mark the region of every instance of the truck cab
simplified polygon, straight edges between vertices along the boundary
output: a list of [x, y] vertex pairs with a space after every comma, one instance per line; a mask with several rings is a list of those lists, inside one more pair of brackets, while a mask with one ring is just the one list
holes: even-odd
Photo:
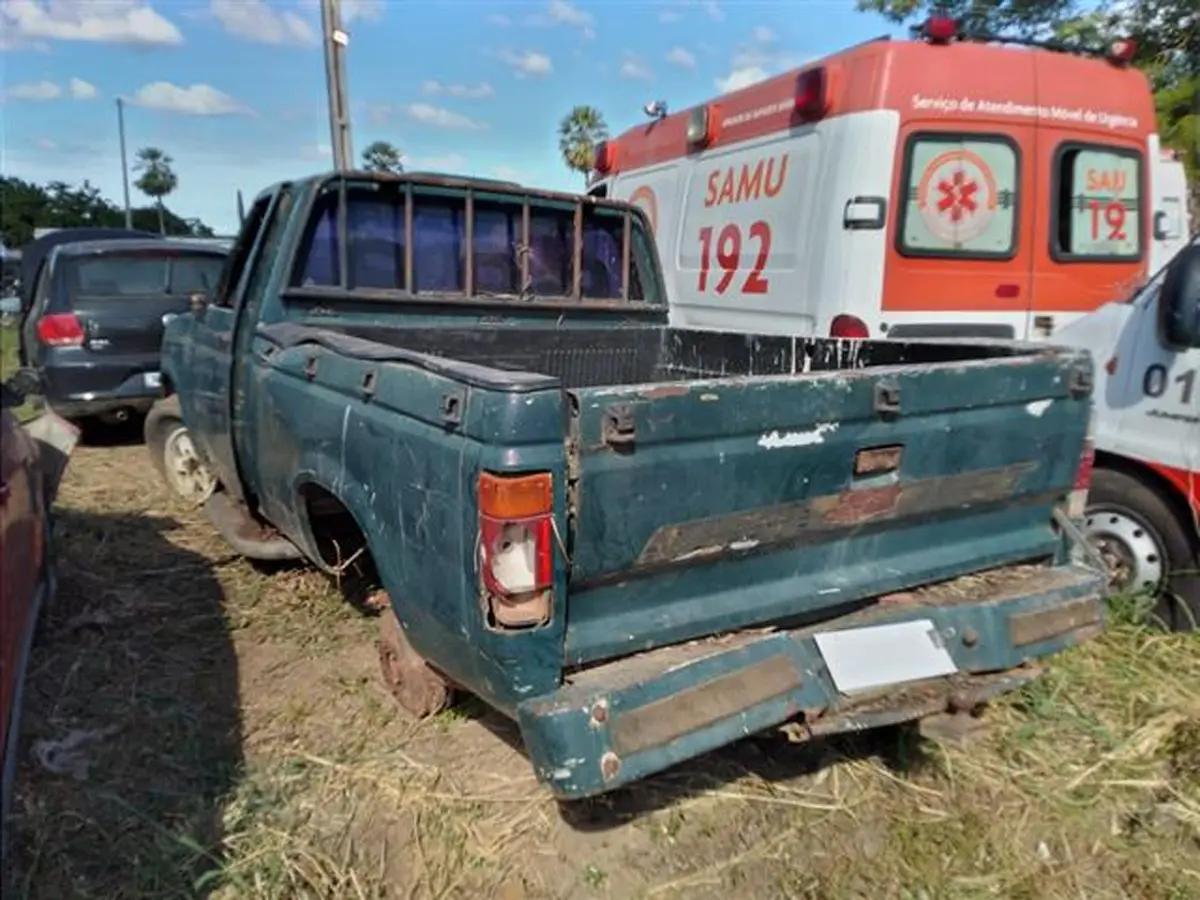
[[1154, 616], [1173, 628], [1195, 628], [1200, 617], [1200, 239], [1198, 235], [1150, 282], [1127, 301], [1111, 303], [1065, 327], [1055, 340], [1091, 352], [1096, 364], [1094, 470], [1084, 528], [1106, 558], [1116, 590], [1140, 591], [1155, 599]]

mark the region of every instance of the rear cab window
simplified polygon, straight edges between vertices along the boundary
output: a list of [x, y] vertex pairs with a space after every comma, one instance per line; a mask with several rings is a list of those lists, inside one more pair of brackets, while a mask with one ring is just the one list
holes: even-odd
[[1142, 154], [1137, 150], [1118, 147], [1068, 142], [1059, 146], [1054, 157], [1052, 179], [1054, 193], [1052, 214], [1051, 257], [1058, 262], [1137, 262], [1143, 257], [1143, 237]]
[[[331, 288], [353, 292], [394, 292], [443, 299], [543, 299], [549, 301], [622, 301], [660, 304], [653, 243], [638, 217], [622, 208], [533, 194], [399, 181], [395, 182], [332, 184], [318, 195], [295, 261], [291, 287], [300, 289]], [[339, 239], [339, 222], [344, 221], [344, 245]]]
[[1021, 156], [1015, 141], [1004, 135], [992, 134], [917, 133], [907, 140], [903, 164], [896, 240], [897, 252], [906, 257], [923, 257], [1008, 260], [1015, 256], [1018, 244]]

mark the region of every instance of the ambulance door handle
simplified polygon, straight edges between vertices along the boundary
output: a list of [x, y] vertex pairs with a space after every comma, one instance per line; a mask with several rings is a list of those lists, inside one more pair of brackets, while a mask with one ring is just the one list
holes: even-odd
[[1167, 230], [1165, 222], [1168, 216], [1166, 211], [1160, 210], [1154, 213], [1153, 222], [1153, 239], [1161, 241], [1166, 240], [1173, 236]]
[[843, 226], [845, 230], [879, 230], [884, 228], [886, 217], [886, 198], [879, 196], [855, 196], [846, 202], [843, 215]]

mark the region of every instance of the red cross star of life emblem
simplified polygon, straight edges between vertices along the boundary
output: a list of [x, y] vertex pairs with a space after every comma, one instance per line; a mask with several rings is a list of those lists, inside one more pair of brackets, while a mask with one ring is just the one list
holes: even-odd
[[988, 228], [998, 204], [998, 193], [994, 176], [986, 162], [976, 153], [963, 149], [952, 149], [939, 154], [925, 168], [917, 189], [918, 205], [925, 225], [934, 236], [946, 242], [961, 244], [979, 236]]

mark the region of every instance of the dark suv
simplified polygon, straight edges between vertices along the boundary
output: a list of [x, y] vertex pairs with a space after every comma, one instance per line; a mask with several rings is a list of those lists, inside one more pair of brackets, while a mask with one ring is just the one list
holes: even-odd
[[39, 247], [37, 241], [27, 249], [24, 262], [37, 265], [24, 289], [21, 341], [21, 362], [39, 372], [45, 402], [62, 416], [78, 421], [94, 417], [113, 423], [148, 410], [159, 393], [159, 357], [164, 323], [172, 316], [187, 311], [193, 295], [210, 293], [217, 283], [227, 255], [222, 247], [127, 233], [98, 240], [70, 240], [69, 234]]

